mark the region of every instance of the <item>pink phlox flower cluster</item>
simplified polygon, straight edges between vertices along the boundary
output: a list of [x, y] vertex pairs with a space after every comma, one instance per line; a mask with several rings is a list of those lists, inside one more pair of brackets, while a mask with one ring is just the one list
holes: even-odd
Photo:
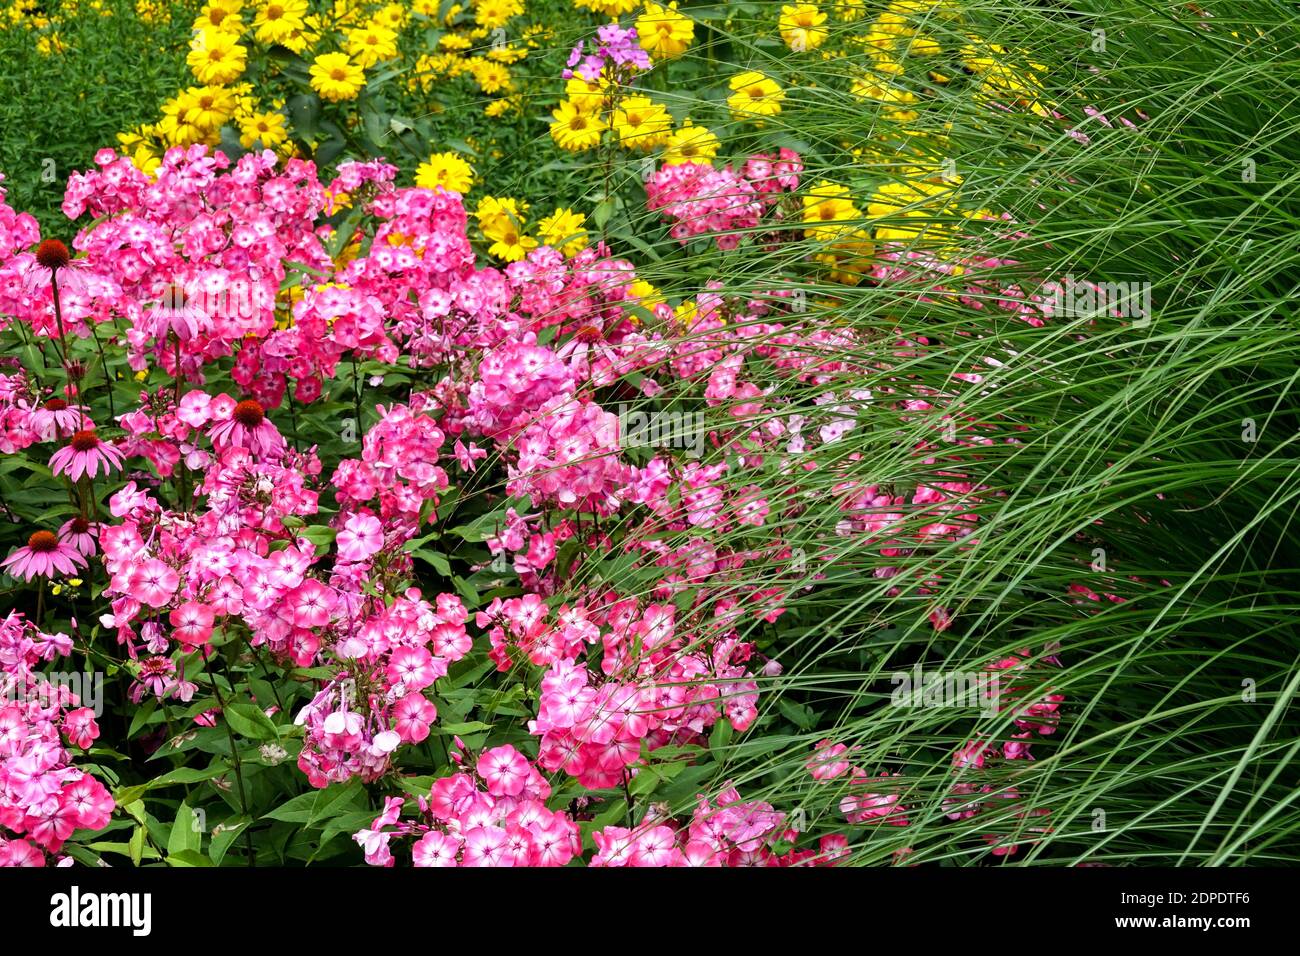
[[367, 188], [376, 193], [389, 187], [399, 172], [397, 167], [380, 158], [368, 161], [349, 160], [338, 164], [335, 177], [326, 187], [326, 214], [331, 215], [343, 207], [342, 202], [351, 200], [354, 194], [361, 193]]
[[88, 749], [100, 733], [93, 710], [83, 705], [65, 684], [52, 684], [32, 668], [73, 650], [70, 637], [44, 634], [17, 612], [11, 612], [0, 624], [0, 866], [44, 866], [48, 855], [57, 855], [75, 830], [97, 831], [109, 823], [115, 804], [107, 788], [97, 778], [73, 766], [74, 755], [69, 748]]
[[683, 163], [662, 166], [646, 180], [647, 206], [652, 211], [659, 211], [670, 224], [670, 234], [684, 245], [697, 236], [711, 236], [720, 250], [727, 251], [737, 248], [746, 230], [757, 229], [764, 207], [753, 184], [728, 166], [718, 169], [706, 163]]
[[735, 249], [747, 233], [757, 229], [765, 210], [775, 205], [783, 193], [797, 189], [802, 165], [793, 151], [783, 149], [775, 162], [769, 154], [755, 154], [737, 171], [728, 165], [718, 169], [708, 163], [696, 162], [662, 165], [646, 179], [647, 206], [650, 211], [659, 211], [670, 224], [670, 234], [684, 245], [697, 236], [712, 236], [718, 248], [724, 251]]
[[351, 507], [366, 505], [377, 500], [379, 517], [386, 527], [403, 526], [414, 532], [422, 519], [433, 520], [440, 494], [449, 487], [449, 477], [439, 461], [446, 435], [434, 419], [402, 403], [387, 407], [379, 406], [380, 420], [364, 434], [361, 459], [345, 459], [340, 463], [331, 480], [341, 504]]
[[[105, 288], [95, 289], [96, 321], [123, 314], [131, 324], [126, 336], [131, 366], [140, 371], [152, 363], [200, 382], [204, 364], [237, 352], [235, 378], [269, 408], [279, 404], [285, 368], [260, 362], [259, 347], [245, 343], [265, 338], [274, 328], [276, 299], [287, 275], [285, 263], [294, 262], [322, 271], [333, 265], [313, 226], [326, 201], [312, 163], [291, 159], [281, 169], [273, 152], [246, 154], [233, 164], [221, 153], [195, 146], [168, 150], [154, 176], [146, 176], [115, 151], [103, 150], [95, 156], [96, 169], [70, 177], [63, 208], [72, 219], [89, 212], [97, 221], [79, 234], [75, 243], [88, 270], [101, 278]], [[27, 320], [48, 334], [44, 305], [37, 301]], [[74, 323], [80, 316], [74, 296], [70, 297]]]
[[640, 825], [633, 828], [610, 826], [591, 834], [598, 851], [591, 861], [592, 866], [623, 867], [686, 867], [791, 866], [817, 865], [828, 861], [816, 851], [791, 849], [779, 854], [773, 846], [782, 841], [792, 842], [798, 838], [798, 831], [785, 825], [785, 815], [763, 801], [744, 801], [729, 780], [714, 802], [699, 795], [697, 806], [690, 819], [684, 822], [668, 819], [653, 811]]
[[[0, 329], [8, 328], [10, 317], [19, 314], [25, 309], [28, 296], [26, 277], [33, 261], [32, 255], [25, 251], [40, 242], [40, 228], [35, 218], [27, 213], [18, 213], [6, 203], [6, 190], [0, 185]], [[4, 177], [0, 173], [0, 184]]]
[[350, 623], [331, 648], [342, 670], [296, 715], [295, 723], [305, 727], [305, 741], [297, 763], [314, 787], [323, 787], [359, 776], [369, 782], [388, 771], [392, 755], [399, 745], [419, 743], [427, 738], [438, 710], [423, 692], [447, 673], [448, 665], [466, 656], [472, 644], [465, 627], [468, 616], [458, 596], [441, 594], [431, 606], [414, 587], [388, 605]]
[[469, 394], [469, 409], [478, 430], [485, 436], [507, 442], [532, 421], [540, 417], [543, 406], [557, 396], [567, 398], [572, 388], [571, 374], [567, 366], [548, 348], [536, 345], [531, 333], [524, 340], [507, 342], [485, 354]]
[[[561, 770], [595, 789], [617, 785], [639, 760], [643, 746], [652, 750], [665, 745], [698, 742], [716, 721], [726, 716], [738, 730], [746, 730], [756, 717], [757, 687], [743, 665], [750, 651], [726, 632], [716, 639], [692, 641], [685, 629], [678, 630], [674, 605], [651, 604], [641, 608], [635, 599], [605, 600], [604, 608], [562, 606], [552, 622], [541, 599], [531, 596], [495, 602], [475, 617], [477, 625], [489, 629], [497, 668], [508, 669], [516, 648], [536, 666], [545, 666], [537, 719], [528, 722], [530, 732], [541, 738], [538, 764], [549, 771]], [[587, 649], [596, 645], [601, 648], [599, 673], [586, 664]]]
[[617, 510], [619, 503], [616, 492], [629, 478], [629, 467], [621, 461], [617, 417], [594, 403], [564, 396], [557, 396], [544, 404], [512, 445], [517, 451], [517, 460], [508, 467], [507, 492], [514, 496], [528, 496], [535, 507], [552, 506], [607, 515]]
[[565, 812], [546, 809], [545, 802], [551, 795], [551, 786], [526, 757], [513, 747], [505, 744], [482, 752], [470, 768], [436, 780], [427, 798], [418, 798], [418, 819], [403, 822], [400, 816], [405, 801], [398, 797], [387, 798], [384, 812], [366, 829], [353, 835], [370, 865], [393, 866], [395, 861], [390, 847], [393, 838], [414, 840], [410, 851], [416, 867], [550, 867], [566, 865], [581, 852], [581, 834], [577, 823]]

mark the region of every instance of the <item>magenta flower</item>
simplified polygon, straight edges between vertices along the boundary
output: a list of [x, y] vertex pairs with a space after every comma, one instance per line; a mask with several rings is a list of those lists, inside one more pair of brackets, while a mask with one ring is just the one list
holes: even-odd
[[98, 474], [101, 465], [106, 476], [111, 470], [120, 470], [124, 459], [123, 455], [115, 446], [101, 441], [92, 429], [83, 429], [74, 433], [67, 445], [55, 452], [49, 463], [54, 475], [65, 474], [73, 481], [77, 481], [83, 474], [92, 479]]
[[419, 743], [428, 737], [431, 725], [437, 716], [436, 706], [418, 693], [409, 693], [397, 702], [394, 711], [396, 730], [404, 741], [410, 743]]
[[12, 576], [29, 581], [36, 576], [51, 577], [56, 571], [66, 575], [75, 573], [77, 566], [86, 567], [87, 561], [74, 547], [58, 538], [53, 532], [42, 530], [31, 535], [26, 546], [15, 550], [0, 566], [7, 569]]
[[522, 792], [530, 774], [531, 768], [526, 758], [510, 745], [504, 745], [485, 751], [480, 755], [476, 769], [487, 785], [488, 792], [494, 796], [515, 796]]
[[413, 862], [416, 867], [430, 868], [435, 867], [455, 867], [462, 842], [458, 837], [435, 830], [430, 830], [412, 847]]
[[306, 628], [323, 627], [328, 624], [336, 603], [336, 595], [332, 588], [315, 579], [306, 579], [297, 587], [286, 594], [286, 611], [284, 615], [295, 627]]
[[93, 710], [88, 707], [82, 707], [66, 713], [63, 723], [63, 731], [69, 742], [82, 749], [88, 749], [101, 732], [96, 721]]
[[421, 690], [433, 684], [439, 675], [435, 670], [433, 658], [424, 647], [417, 648], [403, 647], [393, 651], [387, 670], [387, 678], [394, 684], [401, 683], [409, 693]]

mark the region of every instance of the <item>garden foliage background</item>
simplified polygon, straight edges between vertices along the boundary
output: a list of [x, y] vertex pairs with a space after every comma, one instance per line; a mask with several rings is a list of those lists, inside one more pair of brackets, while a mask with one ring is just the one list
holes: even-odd
[[0, 864], [435, 865], [1279, 864], [1297, 857], [1297, 501], [1297, 11], [1288, 3], [1013, 2], [637, 3], [627, 0], [435, 2], [11, 0], [0, 11], [0, 338], [0, 543], [6, 558], [0, 638]]

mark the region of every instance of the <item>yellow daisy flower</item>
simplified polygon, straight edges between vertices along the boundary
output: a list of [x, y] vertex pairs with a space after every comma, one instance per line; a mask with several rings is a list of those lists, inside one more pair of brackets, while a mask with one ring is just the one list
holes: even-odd
[[648, 97], [636, 95], [627, 97], [620, 102], [611, 119], [611, 127], [617, 134], [621, 145], [640, 150], [649, 150], [663, 143], [670, 135], [673, 123], [672, 118], [664, 106], [655, 102]]
[[694, 40], [694, 22], [688, 17], [678, 12], [675, 0], [666, 7], [650, 0], [646, 0], [643, 13], [636, 20], [638, 40], [642, 48], [655, 57], [672, 58], [681, 56]]
[[561, 252], [567, 257], [572, 257], [588, 245], [588, 234], [584, 226], [586, 216], [567, 207], [557, 207], [553, 214], [539, 221], [537, 229], [538, 235], [543, 243]]
[[566, 150], [576, 152], [594, 148], [599, 145], [603, 133], [606, 127], [602, 119], [596, 113], [583, 110], [572, 100], [565, 100], [552, 113], [554, 120], [550, 127], [551, 136], [559, 147]]
[[821, 46], [828, 36], [828, 32], [823, 26], [828, 16], [819, 9], [817, 4], [782, 5], [778, 26], [781, 37], [790, 49], [795, 52], [807, 52]]
[[234, 35], [213, 30], [204, 30], [193, 38], [190, 51], [187, 57], [187, 64], [200, 83], [218, 85], [229, 83], [241, 76], [246, 66], [247, 50], [238, 43], [238, 38]]
[[317, 57], [310, 68], [311, 85], [325, 101], [337, 102], [355, 99], [365, 82], [363, 69], [351, 61], [347, 54], [340, 52], [324, 53]]
[[449, 191], [464, 194], [471, 188], [474, 180], [474, 171], [471, 165], [454, 152], [433, 153], [427, 162], [420, 165], [416, 172], [416, 185], [421, 188], [434, 189], [440, 186]]
[[780, 113], [785, 95], [784, 90], [773, 80], [756, 71], [746, 71], [732, 77], [728, 87], [733, 91], [727, 102], [735, 117], [739, 119], [774, 116]]

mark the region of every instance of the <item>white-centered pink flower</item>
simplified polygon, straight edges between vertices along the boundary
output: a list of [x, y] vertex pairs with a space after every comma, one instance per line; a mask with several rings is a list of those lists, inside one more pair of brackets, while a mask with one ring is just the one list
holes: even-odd
[[365, 561], [382, 549], [384, 541], [383, 526], [377, 517], [364, 514], [354, 514], [348, 518], [336, 539], [340, 560], [354, 563]]

